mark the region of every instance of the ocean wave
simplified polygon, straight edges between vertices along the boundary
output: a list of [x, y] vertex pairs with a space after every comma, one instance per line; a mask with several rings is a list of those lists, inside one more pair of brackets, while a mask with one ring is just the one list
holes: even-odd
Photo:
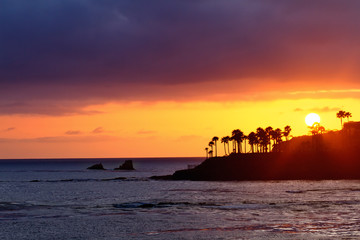
[[218, 193], [227, 193], [236, 192], [235, 190], [227, 189], [222, 189], [215, 188], [213, 189], [176, 189], [168, 190], [166, 191], [177, 192], [198, 192], [209, 193], [213, 192]]
[[10, 202], [0, 202], [0, 211], [14, 211], [26, 209], [32, 208], [34, 206], [31, 204], [20, 203]]
[[299, 194], [304, 193], [307, 191], [295, 190], [290, 190], [286, 191], [286, 193], [295, 194]]
[[129, 202], [127, 203], [113, 204], [113, 207], [126, 210], [129, 209], [143, 209], [160, 208], [181, 207], [215, 207], [220, 206], [220, 205], [212, 203], [202, 202], [193, 203], [189, 202]]
[[205, 208], [223, 210], [230, 210], [228, 211], [237, 210], [247, 210], [262, 209], [267, 208], [274, 207], [274, 204], [260, 203], [247, 203], [247, 202], [236, 204], [224, 203], [216, 202], [218, 203], [210, 202], [152, 202], [147, 201], [143, 202], [129, 202], [117, 204], [113, 204], [114, 208], [125, 210], [140, 209], [147, 209], [170, 208]]
[[27, 182], [36, 183], [43, 182], [50, 183], [69, 182], [97, 182], [116, 181], [149, 181], [149, 178], [136, 178], [138, 177], [131, 178], [121, 177], [117, 177], [115, 178], [97, 179], [89, 178], [71, 179], [66, 179], [48, 180], [44, 180], [34, 179]]
[[52, 207], [58, 207], [60, 206], [52, 205], [54, 206], [41, 204], [36, 204], [25, 202], [21, 203], [17, 202], [0, 202], [0, 212], [18, 212], [24, 210], [31, 210], [42, 209]]

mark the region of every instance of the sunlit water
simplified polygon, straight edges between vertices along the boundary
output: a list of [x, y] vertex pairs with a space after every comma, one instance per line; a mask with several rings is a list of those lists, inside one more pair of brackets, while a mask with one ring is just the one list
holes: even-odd
[[[92, 171], [85, 168], [98, 161], [90, 160], [78, 160], [56, 161], [52, 160], [0, 161], [0, 239], [330, 239], [360, 239], [360, 181], [311, 181], [205, 182], [179, 181], [159, 181], [149, 180], [148, 176], [169, 174], [178, 169], [184, 169], [189, 164], [199, 163], [199, 159], [134, 159], [135, 171]], [[106, 168], [114, 168], [124, 160], [101, 160]]]

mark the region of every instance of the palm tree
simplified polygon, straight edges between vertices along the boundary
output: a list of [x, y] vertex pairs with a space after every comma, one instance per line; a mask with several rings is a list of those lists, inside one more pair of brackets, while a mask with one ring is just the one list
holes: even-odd
[[325, 132], [325, 127], [321, 126], [319, 126], [318, 129], [319, 133], [322, 134]]
[[231, 137], [227, 136], [224, 138], [226, 138], [226, 142], [228, 150], [228, 154], [230, 154], [230, 153], [229, 144], [230, 146], [229, 142], [231, 141]]
[[350, 112], [346, 112], [344, 116], [347, 118], [347, 119], [349, 123], [349, 118], [353, 116], [352, 115]]
[[270, 126], [266, 128], [265, 131], [268, 137], [269, 151], [270, 153], [271, 149], [271, 140], [270, 142], [271, 137], [271, 133], [273, 130], [274, 129]]
[[216, 136], [215, 135], [212, 139], [213, 143], [214, 141], [215, 149], [215, 157], [217, 157], [217, 141], [220, 139]]
[[318, 123], [316, 122], [310, 127], [309, 126], [310, 130], [310, 133], [311, 131], [312, 135], [323, 134], [325, 132], [325, 128]]
[[[211, 150], [213, 153], [213, 150], [214, 142], [212, 141], [210, 141], [208, 145], [210, 148], [211, 146]], [[210, 152], [209, 151], [209, 153], [210, 153]]]
[[255, 133], [255, 137], [257, 138], [255, 140], [256, 150], [258, 154], [259, 152], [260, 138], [258, 134], [259, 133]]
[[268, 142], [268, 138], [266, 132], [263, 128], [259, 127], [258, 129], [257, 127], [256, 133], [258, 138], [258, 142], [259, 142], [261, 148], [261, 152], [265, 152], [267, 147]]
[[210, 150], [209, 153], [210, 158], [214, 157], [213, 156], [213, 150]]
[[342, 119], [346, 117], [345, 114], [347, 113], [344, 111], [340, 110], [336, 115], [337, 118], [340, 118], [341, 124], [341, 129], [343, 125], [342, 123]]
[[278, 143], [282, 142], [282, 132], [280, 128], [278, 128], [274, 130], [275, 135], [274, 139], [275, 137], [275, 140], [276, 144], [280, 144]]
[[222, 137], [221, 139], [221, 143], [224, 143], [224, 152], [226, 156], [227, 154], [226, 149], [226, 145], [227, 141], [226, 137]]
[[275, 130], [271, 130], [269, 134], [269, 152], [270, 152], [274, 150], [272, 149], [271, 148], [271, 140], [273, 140], [273, 145], [272, 147], [274, 148], [275, 143], [276, 145], [276, 134]]
[[238, 149], [238, 153], [242, 152], [241, 151], [241, 143], [243, 138], [243, 134], [244, 135], [242, 131], [238, 129], [234, 130], [232, 132], [232, 137], [235, 142], [236, 142]]
[[253, 152], [254, 154], [254, 144], [256, 144], [257, 140], [256, 134], [253, 132], [251, 132], [248, 136], [248, 141], [251, 147], [252, 154]]
[[230, 137], [229, 141], [233, 142], [232, 143], [232, 153], [236, 153], [236, 142], [234, 138], [232, 137]]
[[282, 133], [281, 129], [277, 128], [278, 129], [273, 130], [271, 133], [272, 138], [274, 142], [273, 147], [273, 148], [275, 151], [279, 151], [280, 150], [279, 147], [280, 142], [282, 142]]
[[243, 136], [244, 144], [244, 153], [248, 153], [246, 151], [246, 141], [248, 138], [249, 137], [245, 135]]
[[288, 136], [289, 136], [292, 129], [291, 128], [288, 124], [287, 126], [285, 126], [283, 134], [284, 138], [285, 136], [286, 141], [288, 141]]
[[206, 153], [206, 159], [208, 159], [208, 150], [210, 150], [206, 147], [205, 149]]

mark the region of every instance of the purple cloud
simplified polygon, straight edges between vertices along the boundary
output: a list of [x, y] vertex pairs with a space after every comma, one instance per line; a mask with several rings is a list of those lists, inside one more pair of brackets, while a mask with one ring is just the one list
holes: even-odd
[[[342, 1], [338, 0], [275, 0], [184, 1], [180, 0], [167, 1], [155, 0], [150, 4], [144, 0], [73, 1], [63, 0], [60, 5], [54, 1], [3, 0], [0, 5], [0, 44], [2, 48], [0, 56], [1, 101], [0, 114], [35, 113], [52, 115], [77, 114], [81, 112], [81, 108], [94, 102], [141, 100], [169, 100], [198, 97], [204, 99], [215, 94], [227, 94], [235, 89], [242, 95], [250, 91], [265, 91], [272, 86], [275, 78], [279, 85], [290, 84], [296, 81], [310, 88], [329, 87], [345, 75], [347, 83], [358, 87], [357, 80], [360, 76], [360, 69], [356, 66], [360, 55], [358, 44], [360, 37], [358, 27], [360, 2], [355, 0]], [[217, 87], [216, 83], [227, 83], [221, 88]], [[73, 107], [69, 102], [78, 104]]]

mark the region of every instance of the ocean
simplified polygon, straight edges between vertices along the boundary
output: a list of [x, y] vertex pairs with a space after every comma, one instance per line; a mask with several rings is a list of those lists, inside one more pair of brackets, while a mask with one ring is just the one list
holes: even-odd
[[360, 239], [360, 181], [260, 181], [246, 182], [158, 181], [149, 179], [149, 176], [171, 174], [176, 170], [185, 169], [190, 165], [199, 164], [204, 158], [170, 158], [150, 159], [132, 159], [136, 171], [86, 170], [88, 166], [100, 162], [108, 169], [116, 168], [127, 159], [42, 159], [20, 160], [0, 160], [0, 239], [161, 239], [292, 239]]

